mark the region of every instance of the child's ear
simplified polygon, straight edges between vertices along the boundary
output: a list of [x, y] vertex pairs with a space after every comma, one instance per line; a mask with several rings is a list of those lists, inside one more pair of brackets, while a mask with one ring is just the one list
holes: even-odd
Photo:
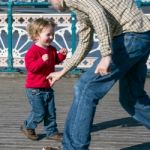
[[34, 41], [38, 41], [39, 40], [39, 36], [38, 35], [36, 36]]

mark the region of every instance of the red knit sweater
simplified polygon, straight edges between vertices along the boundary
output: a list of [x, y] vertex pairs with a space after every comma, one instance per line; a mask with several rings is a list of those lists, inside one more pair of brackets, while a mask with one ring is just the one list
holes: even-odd
[[[63, 61], [66, 57], [66, 56], [56, 52], [56, 48], [52, 46], [50, 46], [46, 49], [40, 47], [34, 44], [29, 48], [25, 56], [25, 65], [27, 70], [27, 74], [25, 86], [27, 88], [49, 88], [50, 86], [50, 85], [47, 79], [46, 80], [46, 76], [50, 73], [55, 71], [55, 65]], [[44, 62], [42, 59], [42, 55], [44, 54], [48, 54], [49, 59], [48, 60]]]

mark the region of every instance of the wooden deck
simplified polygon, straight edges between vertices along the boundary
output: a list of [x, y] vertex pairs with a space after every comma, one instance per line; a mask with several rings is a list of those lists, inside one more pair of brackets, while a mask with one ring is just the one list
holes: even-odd
[[[93, 127], [92, 134], [92, 142], [91, 140], [90, 150], [150, 150], [150, 131], [140, 124], [136, 122], [121, 108], [119, 103], [117, 99], [118, 95], [118, 85], [116, 84], [112, 89], [107, 96], [105, 96], [103, 101], [98, 105]], [[41, 139], [38, 141], [32, 141], [26, 138], [20, 131], [20, 126], [24, 120], [27, 116], [30, 109], [24, 93], [24, 84], [25, 76], [8, 76], [0, 76], [0, 150], [42, 150], [42, 147], [51, 145], [57, 147], [60, 143], [48, 140], [45, 138], [45, 134], [43, 132], [43, 127], [41, 122], [36, 131], [40, 134]], [[73, 85], [77, 78], [63, 78], [54, 87], [55, 91], [57, 112], [57, 121], [59, 130], [63, 133], [65, 119], [71, 103], [72, 99], [73, 89]], [[150, 78], [147, 78], [146, 87], [147, 92], [150, 94]]]

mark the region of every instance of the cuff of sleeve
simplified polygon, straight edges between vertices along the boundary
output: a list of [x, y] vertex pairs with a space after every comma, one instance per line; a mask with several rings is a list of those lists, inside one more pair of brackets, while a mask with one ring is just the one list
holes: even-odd
[[110, 50], [106, 51], [101, 52], [101, 56], [104, 57], [112, 54], [112, 51]]
[[62, 60], [66, 59], [66, 55], [64, 55], [60, 53], [58, 53], [59, 58]]

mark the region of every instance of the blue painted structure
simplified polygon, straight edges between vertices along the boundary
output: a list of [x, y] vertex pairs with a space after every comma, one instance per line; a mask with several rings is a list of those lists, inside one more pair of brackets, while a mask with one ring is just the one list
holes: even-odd
[[149, 1], [139, 0], [135, 0], [136, 3], [139, 8], [141, 8], [143, 6], [150, 6], [150, 0]]
[[[0, 72], [17, 72], [20, 70], [13, 67], [13, 61], [12, 44], [12, 31], [13, 15], [12, 17], [13, 12], [12, 9], [13, 11], [13, 6], [34, 6], [38, 7], [43, 6], [47, 6], [47, 8], [50, 4], [47, 2], [38, 2], [40, 3], [34, 2], [14, 2], [11, 0], [7, 1], [9, 2], [2, 2], [1, 1], [0, 6], [6, 6], [8, 7], [7, 11], [8, 25], [8, 57], [7, 61], [8, 65], [6, 69], [4, 69], [0, 70]], [[76, 47], [76, 25], [75, 27], [76, 21], [76, 17], [74, 16], [76, 16], [74, 12], [73, 11], [71, 15], [72, 27], [72, 52], [74, 52]]]
[[[13, 10], [13, 6], [34, 6], [38, 7], [43, 6], [47, 6], [50, 4], [47, 2], [42, 2], [36, 3], [38, 2], [18, 2], [10, 0], [7, 2], [0, 2], [0, 6], [6, 6], [8, 7], [7, 11], [8, 25], [8, 57], [7, 61], [8, 65], [6, 69], [0, 70], [0, 71], [5, 72], [15, 72], [17, 71], [18, 73], [18, 69], [16, 69], [13, 67], [13, 63], [12, 46], [12, 25], [13, 19], [12, 15], [13, 11], [11, 10]], [[76, 16], [74, 12], [72, 14], [72, 20], [71, 18], [72, 22], [72, 52], [73, 54], [76, 48]], [[141, 6], [150, 6], [150, 1], [135, 0], [136, 3], [139, 8], [141, 8]]]

